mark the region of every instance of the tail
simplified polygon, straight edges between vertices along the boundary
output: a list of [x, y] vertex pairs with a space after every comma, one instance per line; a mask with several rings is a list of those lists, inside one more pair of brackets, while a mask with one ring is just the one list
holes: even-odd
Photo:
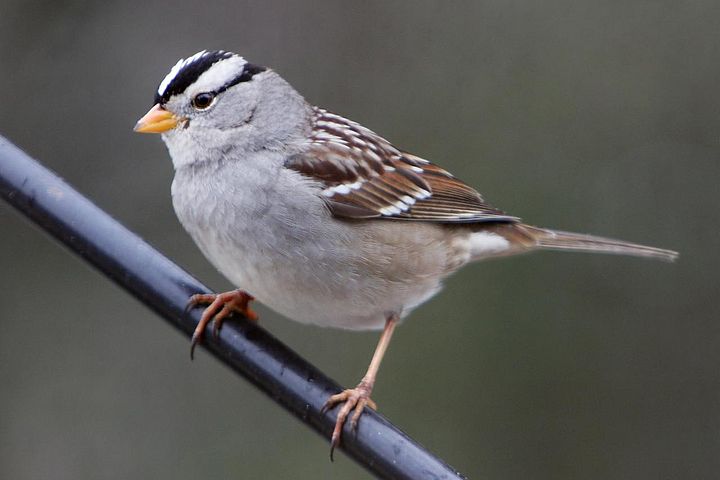
[[521, 225], [534, 239], [538, 248], [542, 249], [572, 251], [625, 255], [658, 259], [671, 262], [675, 260], [679, 254], [675, 251], [663, 249], [607, 238], [590, 235], [533, 227]]
[[[558, 250], [595, 253], [607, 253], [617, 255], [630, 255], [636, 257], [654, 258], [668, 262], [674, 261], [678, 256], [677, 252], [608, 238], [536, 227], [519, 223], [500, 223], [492, 225], [482, 224], [482, 229], [471, 237], [474, 241], [470, 243], [473, 248], [471, 255], [474, 260], [491, 257], [510, 255], [537, 250]], [[505, 243], [499, 243], [489, 238], [488, 233], [494, 238], [501, 237]]]

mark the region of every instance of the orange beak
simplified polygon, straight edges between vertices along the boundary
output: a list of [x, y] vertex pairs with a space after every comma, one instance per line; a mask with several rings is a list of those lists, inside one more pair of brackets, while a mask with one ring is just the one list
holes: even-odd
[[137, 122], [134, 128], [134, 132], [145, 133], [161, 133], [172, 129], [176, 127], [180, 121], [180, 119], [172, 113], [165, 109], [160, 104], [156, 104]]

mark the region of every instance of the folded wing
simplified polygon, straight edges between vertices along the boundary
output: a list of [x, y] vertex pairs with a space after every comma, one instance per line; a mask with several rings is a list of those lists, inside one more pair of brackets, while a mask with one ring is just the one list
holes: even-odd
[[451, 223], [501, 222], [517, 222], [517, 218], [509, 216], [485, 203], [480, 194], [472, 188], [454, 177], [448, 172], [424, 159], [399, 150], [382, 137], [354, 122], [316, 107], [314, 114], [314, 128], [306, 150], [290, 159], [287, 166], [320, 182], [323, 188], [322, 193], [334, 215], [344, 218], [379, 218]]

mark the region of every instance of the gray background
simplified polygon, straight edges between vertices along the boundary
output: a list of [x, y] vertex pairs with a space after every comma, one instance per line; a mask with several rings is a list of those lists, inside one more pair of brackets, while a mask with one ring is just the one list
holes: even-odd
[[[482, 191], [491, 203], [534, 224], [613, 236], [682, 251], [680, 263], [668, 264], [617, 257], [546, 253], [472, 265], [448, 281], [446, 291], [417, 311], [398, 331], [379, 376], [375, 396], [384, 415], [471, 478], [716, 478], [720, 462], [718, 223], [720, 136], [720, 4], [716, 1], [633, 1], [317, 2], [39, 2], [0, 0], [0, 131], [56, 171], [125, 224], [215, 288], [230, 288], [203, 258], [175, 220], [170, 203], [171, 164], [159, 137], [132, 134], [133, 123], [149, 108], [155, 87], [178, 58], [208, 47], [235, 50], [256, 63], [271, 65], [313, 102], [346, 115], [387, 136], [396, 145], [436, 161]], [[248, 478], [366, 478], [366, 473], [342, 455], [330, 465], [327, 443], [203, 352], [191, 364], [186, 339], [2, 204], [0, 216], [0, 477], [9, 479]], [[366, 368], [378, 335], [301, 327], [259, 306], [263, 325], [344, 385], [354, 385]]]

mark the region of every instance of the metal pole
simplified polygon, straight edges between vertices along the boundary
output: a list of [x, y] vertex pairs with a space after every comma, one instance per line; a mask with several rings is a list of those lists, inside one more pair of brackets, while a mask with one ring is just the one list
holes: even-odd
[[[209, 293], [209, 289], [107, 214], [49, 170], [45, 168], [0, 135], [0, 195], [20, 212], [29, 218], [189, 337], [199, 321], [199, 311], [183, 314], [189, 297], [193, 293]], [[335, 410], [322, 415], [320, 411], [328, 396], [341, 390], [337, 384], [259, 326], [243, 321], [225, 322], [217, 339], [207, 334], [202, 345], [216, 357], [247, 379], [303, 422], [328, 439], [334, 426]], [[464, 477], [415, 442], [379, 414], [369, 410], [363, 415], [356, 434], [351, 433], [348, 426], [345, 430], [340, 448], [377, 477], [388, 479], [455, 479]]]

